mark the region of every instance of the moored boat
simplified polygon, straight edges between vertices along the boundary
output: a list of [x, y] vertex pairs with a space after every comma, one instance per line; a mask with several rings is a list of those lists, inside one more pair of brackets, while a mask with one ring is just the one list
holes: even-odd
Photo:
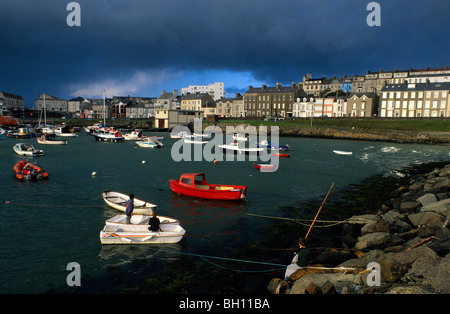
[[18, 143], [14, 145], [13, 149], [18, 155], [25, 156], [29, 156], [33, 157], [36, 156], [40, 156], [44, 155], [44, 154], [43, 150], [37, 149], [34, 148], [33, 145], [32, 145], [28, 143]]
[[222, 149], [223, 153], [231, 153], [238, 154], [253, 155], [261, 154], [266, 150], [263, 148], [254, 148], [240, 147], [237, 141], [232, 143], [223, 145], [218, 145], [218, 147]]
[[68, 126], [57, 126], [55, 129], [55, 135], [63, 137], [77, 137], [78, 135], [74, 132], [72, 128]]
[[166, 244], [179, 242], [183, 237], [186, 231], [179, 223], [179, 221], [175, 219], [163, 216], [157, 216], [160, 221], [160, 231], [153, 231], [149, 230], [149, 220], [151, 216], [147, 215], [132, 215], [130, 223], [126, 223], [126, 216], [121, 214], [106, 220], [104, 228], [100, 232], [100, 240], [102, 244]]
[[18, 161], [13, 168], [13, 171], [16, 178], [21, 181], [26, 180], [36, 181], [39, 179], [48, 179], [49, 175], [48, 173], [38, 166], [30, 163], [26, 161]]
[[349, 151], [334, 150], [332, 151], [336, 154], [345, 155], [351, 155], [354, 153]]
[[[102, 190], [102, 196], [105, 202], [110, 206], [120, 211], [125, 212], [126, 210], [126, 203], [129, 199], [129, 195], [123, 193], [110, 190]], [[134, 207], [133, 214], [151, 214], [153, 210], [157, 205], [135, 198], [134, 199]]]
[[104, 127], [105, 128], [100, 128], [94, 135], [96, 141], [105, 142], [120, 142], [125, 141], [125, 139], [122, 135], [121, 132], [115, 129], [111, 129]]
[[67, 145], [67, 140], [57, 140], [54, 134], [43, 134], [42, 136], [37, 138], [37, 142], [40, 144], [57, 145]]
[[254, 167], [257, 169], [261, 169], [272, 170], [276, 169], [276, 165], [272, 164], [256, 164], [255, 162]]
[[5, 130], [2, 128], [0, 128], [0, 140], [2, 140], [6, 139], [6, 132], [7, 134], [6, 130]]
[[28, 129], [26, 128], [19, 128], [16, 130], [12, 130], [8, 131], [7, 135], [8, 137], [19, 138], [31, 138], [31, 134], [30, 134]]
[[141, 147], [150, 148], [159, 148], [163, 147], [163, 144], [157, 140], [156, 139], [155, 137], [145, 137], [140, 141], [138, 141], [135, 143]]
[[247, 191], [247, 186], [237, 185], [209, 184], [205, 178], [205, 173], [186, 173], [181, 175], [178, 180], [174, 179], [169, 180], [169, 182], [171, 189], [174, 193], [195, 197], [207, 199], [226, 200], [243, 200]]
[[289, 154], [279, 153], [271, 153], [271, 155], [276, 156], [289, 158], [290, 156]]
[[134, 130], [129, 133], [122, 134], [124, 135], [125, 140], [142, 140], [143, 138], [143, 131], [141, 130]]
[[271, 142], [267, 140], [262, 140], [258, 145], [258, 147], [268, 149], [268, 150], [283, 151], [291, 150], [291, 147], [288, 145], [290, 144], [282, 145], [275, 145], [271, 143]]

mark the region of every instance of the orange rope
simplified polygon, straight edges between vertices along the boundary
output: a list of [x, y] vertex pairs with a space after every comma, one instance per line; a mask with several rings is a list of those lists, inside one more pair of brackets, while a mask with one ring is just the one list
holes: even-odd
[[319, 209], [309, 229], [305, 237], [305, 239], [307, 239], [312, 228], [322, 208], [330, 192], [334, 185], [334, 183], [333, 182], [328, 192]]

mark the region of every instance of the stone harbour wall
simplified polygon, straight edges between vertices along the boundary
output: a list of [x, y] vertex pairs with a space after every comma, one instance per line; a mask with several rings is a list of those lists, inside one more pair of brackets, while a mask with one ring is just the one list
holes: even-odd
[[[450, 293], [450, 170], [450, 162], [444, 167], [422, 175], [413, 176], [409, 184], [401, 187], [391, 193], [391, 197], [376, 213], [351, 217], [343, 227], [342, 240], [350, 250], [343, 252], [329, 251], [323, 253], [316, 259], [326, 265], [335, 262], [330, 269], [310, 272], [295, 280], [295, 273], [288, 279], [273, 278], [267, 287], [270, 293], [301, 294], [327, 294], [331, 293], [350, 294], [378, 293], [395, 294], [446, 294]], [[377, 263], [379, 267], [380, 285], [369, 285], [368, 278], [373, 279], [372, 269], [366, 270], [369, 263]]]

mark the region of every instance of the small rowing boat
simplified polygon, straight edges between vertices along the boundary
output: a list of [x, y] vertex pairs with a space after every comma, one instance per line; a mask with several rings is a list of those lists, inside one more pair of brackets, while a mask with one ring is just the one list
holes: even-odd
[[354, 152], [344, 151], [338, 150], [334, 150], [332, 151], [336, 154], [345, 155], [352, 155], [353, 153]]
[[254, 167], [257, 169], [261, 169], [272, 170], [276, 169], [276, 165], [270, 164], [254, 164]]
[[183, 237], [186, 231], [179, 223], [179, 221], [175, 219], [163, 216], [157, 216], [160, 221], [160, 229], [157, 231], [150, 231], [149, 221], [152, 216], [146, 215], [133, 215], [131, 218], [130, 223], [126, 223], [126, 215], [121, 214], [106, 220], [104, 228], [100, 232], [100, 240], [102, 244], [166, 244], [179, 242]]
[[289, 154], [277, 153], [271, 153], [271, 155], [276, 156], [288, 158], [291, 156]]
[[[105, 202], [111, 207], [121, 211], [125, 213], [126, 207], [126, 203], [129, 199], [129, 195], [122, 193], [110, 190], [102, 190], [102, 196]], [[135, 198], [134, 199], [134, 207], [133, 214], [151, 214], [153, 210], [157, 205]]]

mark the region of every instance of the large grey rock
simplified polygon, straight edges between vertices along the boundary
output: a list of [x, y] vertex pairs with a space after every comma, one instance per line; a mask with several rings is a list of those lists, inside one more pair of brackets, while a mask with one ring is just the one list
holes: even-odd
[[386, 247], [391, 240], [391, 234], [387, 232], [373, 232], [375, 233], [370, 233], [362, 236], [358, 238], [357, 243], [355, 246], [355, 250], [372, 249], [377, 249]]
[[425, 206], [432, 203], [437, 202], [437, 199], [435, 195], [431, 193], [428, 193], [418, 198], [417, 201], [418, 202], [424, 206]]
[[408, 218], [412, 224], [416, 227], [417, 227], [424, 224], [433, 223], [433, 225], [440, 220], [442, 225], [443, 221], [442, 216], [434, 212], [430, 212], [426, 211], [427, 212], [421, 212], [416, 214], [412, 214], [408, 215]]
[[436, 260], [437, 256], [435, 252], [429, 248], [425, 246], [421, 246], [411, 250], [398, 253], [389, 253], [382, 255], [378, 261], [381, 271], [381, 278], [383, 282], [395, 282], [401, 279], [410, 269], [412, 264], [417, 261], [421, 259], [427, 260], [424, 262], [426, 265], [426, 261], [431, 261]]
[[423, 206], [420, 211], [423, 212], [433, 212], [441, 215], [445, 217], [448, 217], [450, 213], [450, 199], [443, 199], [445, 200], [438, 201], [434, 203]]

